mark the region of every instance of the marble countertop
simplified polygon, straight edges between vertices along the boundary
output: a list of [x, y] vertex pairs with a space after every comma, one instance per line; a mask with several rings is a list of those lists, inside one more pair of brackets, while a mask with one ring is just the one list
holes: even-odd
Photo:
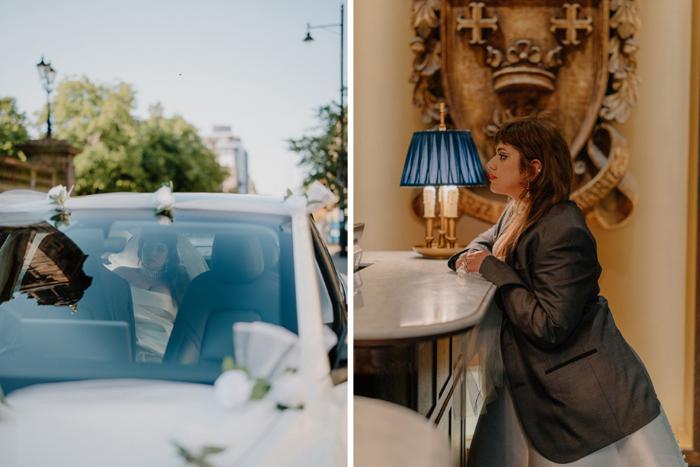
[[450, 442], [448, 436], [438, 431], [428, 419], [409, 409], [389, 402], [354, 395], [354, 464], [358, 466], [398, 466], [402, 467], [451, 466]]
[[447, 267], [447, 260], [427, 259], [413, 252], [401, 251], [389, 251], [383, 252], [365, 251], [362, 260], [362, 269], [354, 274], [354, 346], [381, 345], [404, 339], [424, 339], [456, 333], [467, 329], [479, 322], [492, 299], [496, 289], [495, 285], [485, 280], [471, 277], [464, 280]]

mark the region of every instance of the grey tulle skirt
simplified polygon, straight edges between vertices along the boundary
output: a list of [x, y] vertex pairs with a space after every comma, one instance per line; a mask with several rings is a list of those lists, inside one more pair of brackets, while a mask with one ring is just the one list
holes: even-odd
[[564, 465], [571, 467], [678, 467], [687, 466], [667, 418], [662, 408], [659, 416], [647, 425], [630, 435], [604, 448], [574, 462], [566, 464], [558, 464], [550, 461], [537, 452], [525, 434], [514, 406], [507, 381], [504, 388], [497, 388], [497, 399], [487, 405], [487, 412], [480, 415], [471, 444], [467, 463], [468, 467], [551, 467]]

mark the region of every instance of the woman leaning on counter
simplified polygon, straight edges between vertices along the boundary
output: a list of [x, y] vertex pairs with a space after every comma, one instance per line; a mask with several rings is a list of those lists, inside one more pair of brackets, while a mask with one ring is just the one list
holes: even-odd
[[496, 399], [488, 403], [478, 421], [467, 462], [470, 467], [534, 467], [562, 465], [577, 467], [663, 467], [686, 465], [644, 365], [617, 329], [606, 299], [599, 295], [598, 279], [601, 272], [594, 239], [578, 206], [569, 199], [574, 180], [570, 149], [553, 120], [540, 117], [525, 117], [505, 123], [495, 136], [496, 154], [488, 163], [492, 191], [509, 196], [511, 200], [497, 224], [476, 238], [465, 251], [452, 257], [448, 266], [478, 273], [497, 286], [496, 305], [490, 311], [501, 315], [502, 324], [492, 344], [502, 354], [503, 374], [495, 383]]

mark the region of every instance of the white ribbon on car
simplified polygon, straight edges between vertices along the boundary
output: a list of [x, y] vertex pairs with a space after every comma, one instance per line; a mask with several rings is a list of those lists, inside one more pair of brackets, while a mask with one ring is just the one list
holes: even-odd
[[252, 397], [253, 387], [257, 380], [264, 380], [269, 386], [269, 391], [266, 396], [270, 398], [279, 406], [290, 408], [303, 407], [313, 396], [318, 384], [314, 382], [307, 372], [300, 371], [302, 346], [298, 335], [280, 326], [260, 321], [256, 322], [238, 322], [233, 325], [233, 332], [235, 363], [235, 369], [226, 371], [213, 383], [218, 400], [226, 408], [236, 408], [242, 406]]
[[23, 189], [21, 190], [13, 190], [0, 193], [0, 225], [14, 227], [26, 225], [34, 225], [48, 220], [51, 216], [56, 214], [56, 208], [52, 204], [52, 200], [48, 197], [46, 193]]

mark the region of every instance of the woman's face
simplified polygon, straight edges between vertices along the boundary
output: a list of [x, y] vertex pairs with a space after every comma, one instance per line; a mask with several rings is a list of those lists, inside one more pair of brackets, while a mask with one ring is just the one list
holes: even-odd
[[168, 247], [163, 243], [155, 239], [148, 239], [144, 242], [141, 259], [142, 265], [148, 269], [155, 271], [160, 271], [164, 266], [167, 260], [168, 254]]
[[498, 194], [503, 194], [517, 200], [524, 190], [524, 180], [521, 174], [520, 167], [520, 153], [512, 146], [506, 143], [498, 143], [496, 150], [496, 155], [488, 162], [487, 167], [490, 171], [491, 191]]

